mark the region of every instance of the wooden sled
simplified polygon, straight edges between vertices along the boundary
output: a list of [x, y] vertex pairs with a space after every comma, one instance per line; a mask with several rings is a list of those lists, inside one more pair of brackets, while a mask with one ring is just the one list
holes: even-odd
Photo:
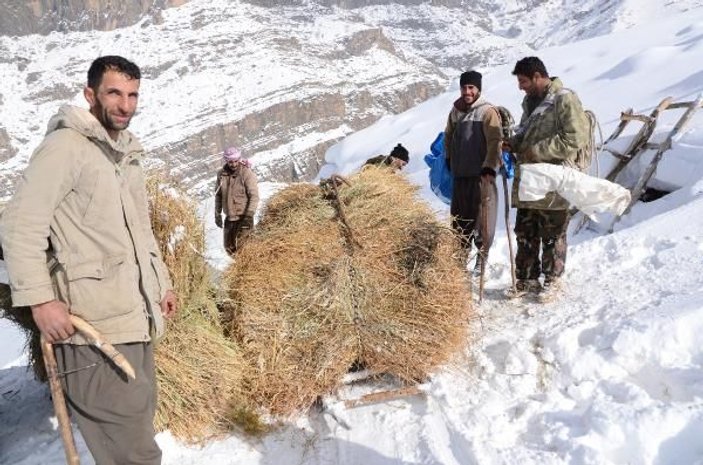
[[[631, 200], [624, 212], [615, 217], [608, 228], [608, 233], [612, 233], [617, 222], [630, 211], [633, 205], [640, 199], [653, 175], [665, 151], [670, 149], [674, 138], [683, 131], [697, 110], [703, 106], [703, 98], [692, 101], [674, 103], [672, 97], [667, 97], [660, 102], [649, 115], [635, 114], [629, 109], [621, 113], [619, 124], [611, 135], [600, 145], [599, 150], [607, 151], [618, 160], [616, 164], [604, 178], [609, 181], [616, 182], [618, 176], [633, 159], [651, 150], [655, 150], [655, 155], [637, 181], [630, 189], [631, 193]], [[665, 110], [686, 109], [662, 143], [651, 143], [649, 140], [654, 133], [659, 118]], [[640, 122], [641, 126], [628, 145], [626, 149], [620, 152], [607, 147], [608, 144], [619, 137], [631, 121]], [[581, 228], [589, 223], [589, 218], [585, 214], [576, 228], [575, 233], [580, 232]]]
[[425, 392], [417, 385], [413, 385], [404, 387], [370, 393], [354, 399], [348, 399], [344, 401], [345, 408], [353, 408], [391, 401], [414, 396], [424, 396]]
[[632, 207], [640, 198], [644, 192], [649, 182], [656, 171], [658, 165], [662, 158], [664, 153], [672, 147], [672, 142], [675, 137], [683, 131], [690, 121], [695, 113], [703, 106], [703, 95], [696, 100], [687, 102], [671, 103], [666, 106], [665, 110], [686, 108], [673, 128], [662, 142], [657, 144], [651, 143], [647, 140], [636, 153], [641, 154], [648, 150], [656, 150], [654, 156], [631, 190], [631, 199], [629, 205], [622, 214], [617, 216], [613, 221], [608, 231], [612, 233], [617, 222], [630, 211]]
[[317, 413], [331, 417], [339, 425], [347, 430], [352, 430], [341, 411], [345, 410], [389, 402], [418, 396], [425, 397], [426, 393], [421, 384], [417, 384], [401, 386], [393, 386], [394, 382], [389, 379], [384, 380], [386, 374], [372, 372], [368, 370], [347, 374], [343, 383], [350, 388], [355, 385], [362, 385], [366, 386], [374, 383], [378, 383], [378, 388], [364, 394], [346, 398], [343, 392], [337, 392], [337, 394], [318, 398], [315, 404]]

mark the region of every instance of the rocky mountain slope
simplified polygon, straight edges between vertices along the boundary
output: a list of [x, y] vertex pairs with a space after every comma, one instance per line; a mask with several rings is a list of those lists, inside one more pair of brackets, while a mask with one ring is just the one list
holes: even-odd
[[116, 2], [109, 0], [38, 0], [26, 1], [14, 0], [0, 3], [0, 29], [2, 35], [19, 36], [37, 33], [42, 34], [47, 34], [54, 31], [63, 32], [82, 30], [110, 30], [121, 27], [132, 25], [144, 18], [148, 18], [155, 22], [160, 22], [162, 9], [184, 4], [189, 0], [123, 0]]
[[[62, 102], [84, 105], [82, 91], [89, 62], [100, 54], [121, 54], [137, 62], [144, 71], [140, 109], [131, 126], [150, 153], [149, 163], [179, 178], [194, 194], [207, 192], [224, 146], [239, 145], [252, 157], [261, 180], [287, 181], [314, 178], [326, 149], [334, 142], [388, 114], [399, 113], [443, 91], [460, 70], [508, 62], [532, 52], [532, 47], [584, 38], [637, 22], [642, 15], [656, 15], [698, 6], [702, 0], [683, 0], [662, 5], [657, 11], [639, 11], [634, 0], [514, 0], [509, 2], [442, 0], [396, 2], [380, 0], [298, 0], [277, 2], [269, 0], [150, 0], [114, 2], [103, 0], [41, 0], [0, 6], [0, 13], [13, 12], [15, 20], [2, 13], [0, 44], [0, 198], [10, 196], [19, 173], [44, 132], [46, 122]], [[30, 15], [37, 23], [21, 32], [40, 32], [46, 35], [18, 35], [16, 30]], [[388, 140], [388, 150], [399, 141]], [[446, 115], [426, 115], [442, 119]]]

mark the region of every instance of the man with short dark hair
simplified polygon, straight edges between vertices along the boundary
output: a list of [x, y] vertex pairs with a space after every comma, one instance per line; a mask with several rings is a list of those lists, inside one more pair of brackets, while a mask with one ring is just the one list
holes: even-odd
[[498, 111], [482, 95], [482, 74], [473, 70], [462, 73], [460, 77], [460, 96], [454, 103], [448, 117], [445, 132], [445, 151], [447, 162], [453, 177], [453, 189], [450, 210], [453, 228], [460, 234], [466, 257], [470, 254], [472, 241], [476, 246], [478, 251], [474, 272], [479, 273], [482, 257], [486, 256], [494, 239], [497, 214], [497, 190], [495, 179], [500, 162], [502, 134], [501, 120]]
[[[33, 154], [15, 194], [4, 211], [0, 223], [0, 235], [11, 286], [13, 306], [30, 306], [33, 318], [43, 337], [54, 346], [65, 395], [74, 418], [96, 462], [101, 465], [135, 464], [154, 465], [161, 463], [161, 452], [154, 439], [153, 421], [156, 405], [153, 342], [164, 333], [163, 317], [170, 318], [176, 311], [176, 298], [151, 228], [142, 163], [144, 152], [136, 137], [126, 130], [137, 108], [141, 74], [137, 65], [119, 56], [103, 56], [91, 64], [84, 94], [90, 110], [64, 104], [49, 122], [46, 137]], [[136, 380], [127, 380], [113, 363], [75, 331], [69, 314], [83, 317], [126, 357], [136, 371]]]
[[[588, 119], [576, 94], [565, 88], [558, 77], [550, 77], [543, 62], [538, 57], [525, 57], [517, 62], [512, 74], [516, 76], [519, 88], [526, 94], [522, 103], [523, 114], [515, 135], [505, 146], [516, 154], [518, 167], [513, 184], [512, 204], [517, 210], [515, 231], [517, 243], [516, 265], [517, 291], [508, 291], [508, 297], [518, 297], [531, 292], [537, 294], [540, 301], [549, 302], [558, 296], [562, 288], [561, 278], [564, 272], [567, 248], [567, 229], [570, 218], [568, 202], [553, 191], [543, 199], [536, 201], [521, 201], [518, 196], [520, 181], [520, 165], [532, 163], [548, 163], [575, 168], [578, 149], [587, 144], [589, 136]], [[540, 286], [539, 277], [544, 273], [544, 284]]]

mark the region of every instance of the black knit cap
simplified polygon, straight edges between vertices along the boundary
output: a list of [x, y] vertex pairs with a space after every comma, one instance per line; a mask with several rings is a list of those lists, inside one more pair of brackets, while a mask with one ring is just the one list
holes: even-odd
[[482, 74], [476, 71], [470, 70], [472, 71], [467, 71], [461, 74], [460, 79], [460, 86], [462, 87], [466, 85], [474, 85], [480, 92], [482, 85]]
[[391, 157], [397, 158], [406, 162], [409, 162], [409, 154], [408, 150], [399, 143], [396, 147], [394, 147], [390, 154]]

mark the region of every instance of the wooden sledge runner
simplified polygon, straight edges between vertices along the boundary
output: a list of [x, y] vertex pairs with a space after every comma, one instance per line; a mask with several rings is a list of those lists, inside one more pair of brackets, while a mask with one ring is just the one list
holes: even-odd
[[[64, 394], [59, 378], [61, 374], [58, 370], [57, 362], [55, 357], [53, 345], [45, 340], [42, 335], [41, 340], [41, 348], [50, 388], [52, 401], [59, 426], [59, 432], [63, 443], [66, 461], [67, 465], [80, 465], [80, 460], [76, 447]], [[89, 343], [97, 348], [117, 366], [128, 378], [136, 379], [135, 371], [127, 359], [109, 343], [105, 339], [101, 334], [86, 321], [75, 315], [70, 315], [71, 322], [75, 328]]]
[[[344, 399], [343, 402], [346, 408], [352, 408], [395, 400], [419, 395], [424, 396], [426, 392], [420, 388], [420, 383], [416, 384], [408, 385], [397, 387], [382, 388], [355, 398]], [[344, 384], [348, 386], [356, 384], [366, 383], [374, 379], [383, 377], [386, 374], [365, 370], [347, 374], [344, 380]]]
[[379, 381], [379, 388], [365, 394], [352, 397], [345, 397], [340, 391], [335, 395], [318, 399], [316, 404], [321, 414], [330, 416], [333, 420], [345, 429], [350, 430], [351, 426], [340, 413], [339, 406], [346, 410], [404, 399], [417, 396], [423, 397], [427, 395], [421, 383], [401, 386], [392, 386], [398, 381], [386, 380], [381, 379], [386, 375], [368, 370], [364, 370], [357, 372], [349, 373], [345, 376], [344, 383], [347, 387], [359, 384], [366, 385], [374, 381]]
[[415, 396], [424, 396], [426, 393], [417, 385], [411, 385], [411, 386], [379, 391], [366, 394], [354, 399], [348, 399], [344, 401], [345, 408], [352, 408], [380, 403]]

